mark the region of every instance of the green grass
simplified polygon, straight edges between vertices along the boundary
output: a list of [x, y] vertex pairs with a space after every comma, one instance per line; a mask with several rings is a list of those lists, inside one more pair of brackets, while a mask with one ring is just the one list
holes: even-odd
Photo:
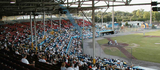
[[135, 31], [139, 28], [125, 28], [126, 31]]
[[[120, 50], [114, 47], [105, 47], [105, 49], [103, 49], [106, 54], [117, 56], [123, 57], [127, 58]], [[101, 40], [97, 40], [97, 42], [101, 45], [108, 43], [108, 40], [107, 39], [103, 39]]]
[[127, 58], [118, 48], [114, 47], [106, 47], [104, 50], [105, 53], [111, 55], [123, 57]]
[[108, 43], [108, 40], [107, 39], [103, 39], [101, 40], [97, 40], [97, 42], [101, 45]]
[[[149, 32], [145, 33], [145, 35], [149, 35], [156, 36], [160, 36], [160, 31], [152, 31], [154, 32]], [[138, 35], [142, 35], [142, 33], [138, 33]]]
[[[116, 39], [118, 41], [116, 42], [122, 43], [126, 43], [130, 45], [124, 48], [129, 52], [131, 52], [131, 47], [132, 49], [132, 55], [138, 59], [141, 60], [149, 61], [154, 62], [160, 63], [160, 44], [154, 44], [156, 43], [160, 43], [160, 37], [144, 37], [143, 33], [136, 33], [138, 34], [134, 34], [121, 36], [111, 38], [112, 40]], [[145, 35], [160, 36], [160, 31], [153, 31], [155, 32], [151, 32], [145, 33]], [[112, 53], [114, 54], [110, 54], [112, 55], [116, 55], [116, 53]], [[105, 41], [106, 40], [101, 40], [103, 41], [102, 42]], [[101, 42], [102, 41], [99, 41], [98, 42], [98, 43]], [[106, 52], [106, 48], [104, 51]], [[102, 44], [104, 44], [102, 43], [100, 43]], [[109, 51], [108, 49], [107, 51]]]

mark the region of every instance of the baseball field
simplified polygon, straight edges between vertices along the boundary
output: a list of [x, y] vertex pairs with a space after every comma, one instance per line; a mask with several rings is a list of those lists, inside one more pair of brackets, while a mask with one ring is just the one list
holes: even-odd
[[[140, 60], [149, 61], [153, 62], [160, 63], [160, 31], [156, 31], [152, 32], [149, 32], [145, 33], [145, 35], [142, 33], [137, 33], [128, 35], [120, 36], [109, 38], [107, 38], [100, 40], [97, 41], [101, 46], [106, 54], [118, 56], [126, 58], [131, 58]], [[112, 45], [108, 45], [107, 43], [108, 41], [112, 41], [113, 44]], [[118, 43], [118, 45], [114, 45], [114, 40], [116, 39]]]

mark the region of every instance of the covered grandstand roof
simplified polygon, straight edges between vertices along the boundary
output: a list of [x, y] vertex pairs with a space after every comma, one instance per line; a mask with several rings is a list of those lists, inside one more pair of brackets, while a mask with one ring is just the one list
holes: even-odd
[[[34, 13], [32, 14], [38, 15], [43, 14], [43, 11], [45, 11], [45, 13], [49, 15], [50, 14], [59, 14], [59, 10], [60, 6], [59, 6], [60, 4], [64, 5], [68, 9], [70, 13], [78, 13], [79, 11], [92, 10], [92, 0], [0, 0], [0, 18], [2, 18], [2, 16], [9, 16], [24, 15], [28, 15], [32, 12]], [[152, 3], [145, 3], [141, 4], [143, 3], [137, 4], [130, 4], [132, 0], [94, 0], [94, 9], [102, 9], [111, 7], [116, 6], [125, 6], [142, 5], [149, 5]], [[11, 3], [11, 1], [15, 1], [15, 4]], [[114, 2], [114, 5], [112, 5], [112, 2]], [[160, 4], [159, 2], [158, 4]]]
[[[59, 13], [58, 8], [59, 10], [59, 4], [62, 4], [67, 7], [68, 10], [72, 13], [77, 13], [78, 11], [85, 10], [89, 10], [93, 9], [91, 8], [92, 6], [91, 1], [93, 0], [12, 0], [16, 2], [14, 4], [9, 2], [11, 2], [11, 0], [0, 0], [0, 8], [1, 6], [0, 12], [0, 16], [9, 16], [22, 15], [26, 15], [31, 13], [29, 12], [36, 12], [36, 14], [41, 14], [44, 10], [47, 13], [53, 14], [57, 14]], [[116, 2], [124, 4], [126, 3], [126, 1], [130, 1], [129, 2], [132, 0], [127, 0], [123, 1], [125, 0], [95, 0], [95, 9], [103, 8], [98, 6], [105, 6], [109, 7], [109, 2]], [[96, 5], [99, 3], [102, 2], [106, 4], [100, 5]]]

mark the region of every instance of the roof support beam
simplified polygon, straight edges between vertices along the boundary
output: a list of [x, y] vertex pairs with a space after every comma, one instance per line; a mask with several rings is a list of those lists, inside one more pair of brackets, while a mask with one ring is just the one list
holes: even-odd
[[[130, 6], [143, 5], [151, 5], [151, 3], [141, 3], [137, 4], [132, 4], [126, 5], [122, 4], [116, 5], [109, 5], [110, 8], [111, 7], [124, 6]], [[97, 6], [94, 8], [97, 8], [108, 7], [109, 6], [104, 5], [105, 6]], [[80, 7], [85, 9], [86, 8], [93, 8], [91, 7]], [[70, 7], [73, 8], [77, 8], [75, 7]], [[160, 4], [160, 3], [156, 3], [159, 4]]]

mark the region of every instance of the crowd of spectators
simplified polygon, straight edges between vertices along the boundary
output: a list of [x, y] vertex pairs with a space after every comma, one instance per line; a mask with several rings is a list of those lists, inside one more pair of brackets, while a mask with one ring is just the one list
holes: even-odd
[[[0, 42], [1, 50], [6, 50], [16, 54], [17, 55], [22, 56], [22, 59], [20, 59], [21, 62], [29, 65], [34, 66], [36, 62], [40, 62], [45, 63], [51, 65], [59, 66], [59, 69], [64, 70], [115, 70], [113, 69], [117, 70], [121, 69], [125, 70], [126, 69], [131, 70], [134, 68], [127, 66], [127, 62], [118, 59], [108, 58], [101, 58], [97, 56], [95, 58], [96, 62], [97, 63], [93, 64], [93, 57], [89, 55], [84, 54], [83, 52], [82, 41], [80, 37], [78, 36], [80, 35], [78, 31], [78, 30], [75, 29], [71, 27], [70, 29], [62, 27], [62, 29], [58, 28], [58, 31], [53, 34], [51, 34], [48, 32], [46, 32], [46, 39], [44, 44], [37, 46], [40, 48], [37, 50], [31, 47], [31, 40], [28, 39], [31, 38], [27, 35], [30, 35], [30, 31], [29, 27], [24, 29], [23, 32], [25, 34], [21, 34], [16, 28], [14, 29], [6, 27], [2, 27], [1, 25], [0, 29], [4, 29], [4, 31], [0, 32], [2, 33], [0, 34], [5, 36], [5, 38], [2, 38]], [[42, 29], [37, 29], [38, 40], [43, 39], [43, 33]], [[83, 31], [84, 35], [90, 34], [85, 38], [92, 36], [92, 32], [85, 30]], [[16, 34], [12, 36], [11, 33], [9, 31], [12, 31], [16, 31]], [[12, 38], [11, 41], [10, 40], [9, 42], [10, 38]], [[9, 30], [7, 33], [7, 31], [6, 31], [5, 30]], [[71, 40], [71, 43], [69, 43], [70, 41]], [[42, 27], [40, 26], [39, 26], [40, 28]], [[12, 37], [10, 37], [11, 35]], [[72, 40], [70, 39], [72, 38]], [[49, 30], [49, 27], [48, 28]], [[27, 45], [29, 46], [26, 46]]]

